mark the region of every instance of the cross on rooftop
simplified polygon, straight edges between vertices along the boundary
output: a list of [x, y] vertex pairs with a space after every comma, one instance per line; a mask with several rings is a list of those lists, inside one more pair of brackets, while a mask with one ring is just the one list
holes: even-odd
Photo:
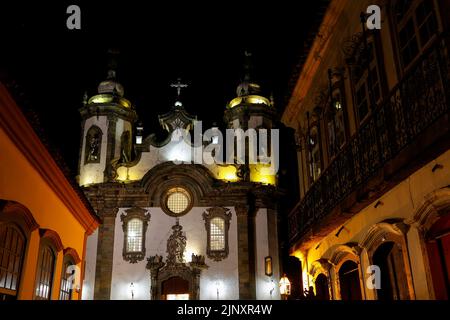
[[177, 89], [177, 95], [179, 99], [181, 93], [181, 89], [184, 88], [188, 87], [188, 85], [181, 82], [181, 78], [178, 78], [177, 81], [178, 82], [170, 85], [170, 86]]

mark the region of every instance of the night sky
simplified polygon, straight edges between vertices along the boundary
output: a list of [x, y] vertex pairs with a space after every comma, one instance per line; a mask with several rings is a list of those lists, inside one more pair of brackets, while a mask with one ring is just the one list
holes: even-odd
[[[80, 117], [78, 112], [85, 90], [90, 96], [96, 94], [98, 83], [106, 78], [109, 48], [119, 49], [117, 77], [125, 89], [125, 97], [135, 104], [146, 134], [159, 130], [157, 115], [166, 112], [174, 101], [175, 90], [168, 86], [180, 76], [190, 87], [183, 92], [182, 100], [187, 110], [205, 122], [204, 127], [214, 121], [221, 123], [226, 103], [235, 96], [235, 89], [242, 76], [244, 51], [248, 50], [253, 53], [254, 77], [258, 79], [267, 93], [273, 92], [278, 110], [283, 109], [289, 79], [303, 47], [307, 35], [314, 31], [314, 24], [323, 1], [248, 2], [218, 1], [142, 1], [124, 1], [120, 3], [95, 1], [34, 1], [30, 3], [16, 1], [12, 4], [0, 3], [0, 72], [18, 82], [34, 110], [38, 113], [42, 124], [53, 145], [60, 149], [69, 167], [76, 173], [80, 132]], [[81, 9], [82, 30], [67, 30], [66, 25], [66, 7], [71, 4], [78, 4]]]

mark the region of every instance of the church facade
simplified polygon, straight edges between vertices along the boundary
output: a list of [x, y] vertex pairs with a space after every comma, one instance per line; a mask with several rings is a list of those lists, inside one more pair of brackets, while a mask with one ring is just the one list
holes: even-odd
[[[179, 96], [168, 112], [159, 116], [159, 122], [168, 135], [161, 142], [154, 134], [144, 138], [135, 108], [124, 96], [124, 88], [116, 80], [114, 70], [109, 70], [108, 79], [98, 85], [98, 94], [86, 99], [80, 111], [82, 118], [82, 133], [80, 151], [79, 182], [90, 202], [102, 220], [99, 230], [87, 239], [87, 247], [83, 299], [279, 299], [278, 283], [280, 276], [277, 200], [281, 194], [277, 188], [276, 173], [267, 162], [250, 162], [249, 157], [255, 149], [252, 132], [259, 135], [277, 128], [277, 115], [271, 101], [262, 95], [259, 85], [251, 81], [248, 74], [238, 87], [236, 96], [223, 111], [227, 128], [240, 133], [231, 139], [236, 153], [230, 161], [218, 161], [225, 149], [225, 138], [217, 127], [202, 132], [199, 120], [188, 113], [180, 98], [180, 92], [185, 86], [179, 81], [174, 86]], [[274, 139], [270, 139], [270, 147], [256, 153], [258, 160], [272, 152]], [[240, 145], [244, 161], [235, 161]], [[188, 134], [194, 134], [193, 140]]]

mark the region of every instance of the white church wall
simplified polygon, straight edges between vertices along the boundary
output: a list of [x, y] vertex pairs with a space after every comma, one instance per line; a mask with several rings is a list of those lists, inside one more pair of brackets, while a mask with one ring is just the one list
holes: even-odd
[[[104, 174], [104, 170], [106, 162], [107, 142], [107, 116], [100, 116], [98, 117], [92, 117], [86, 120], [84, 127], [83, 138], [83, 143], [81, 151], [81, 160], [82, 162], [80, 166], [80, 185], [86, 185], [94, 183], [99, 183], [103, 182]], [[100, 156], [100, 163], [94, 163], [84, 164], [86, 145], [87, 141], [85, 140], [87, 132], [94, 125], [98, 126], [102, 131], [102, 138]]]
[[[239, 299], [239, 285], [238, 262], [237, 222], [237, 218], [234, 208], [230, 208], [232, 215], [230, 222], [229, 237], [229, 254], [226, 259], [216, 262], [210, 259], [206, 258], [206, 263], [209, 267], [208, 269], [203, 271], [200, 280], [200, 300], [213, 300], [217, 299], [217, 288], [219, 291], [219, 299], [224, 300], [235, 300]], [[204, 234], [202, 242], [201, 240], [202, 250], [201, 254], [206, 256], [206, 241], [207, 236], [203, 218], [200, 215], [205, 211], [205, 207], [199, 214], [201, 218], [201, 222]]]
[[[146, 259], [134, 264], [124, 261], [122, 256], [124, 237], [120, 215], [125, 212], [126, 208], [121, 208], [117, 216], [115, 228], [113, 266], [111, 293], [111, 300], [126, 300], [131, 299], [131, 293], [130, 284], [133, 283], [134, 289], [134, 299], [150, 299], [150, 274], [146, 267]], [[234, 210], [230, 208], [232, 212], [232, 218], [230, 222], [229, 237], [229, 256], [218, 263], [206, 258], [205, 263], [210, 267], [202, 272], [200, 280], [200, 299], [217, 299], [217, 282], [220, 286], [219, 291], [220, 299], [238, 299], [239, 294], [238, 275], [237, 240], [237, 220]], [[146, 233], [146, 258], [153, 255], [162, 255], [165, 261], [167, 255], [166, 250], [167, 240], [172, 232], [171, 228], [175, 223], [175, 218], [167, 215], [159, 208], [148, 208], [151, 216]], [[200, 254], [206, 256], [206, 248], [207, 234], [202, 214], [206, 208], [196, 207], [179, 219], [187, 238], [186, 253], [186, 261], [190, 261], [191, 253]]]
[[96, 265], [97, 252], [98, 232], [97, 228], [87, 239], [86, 245], [85, 266], [85, 270], [83, 282], [82, 295], [82, 300], [93, 300], [94, 294], [95, 275]]
[[[274, 267], [278, 264], [278, 256], [271, 255], [269, 249], [269, 243], [268, 224], [267, 209], [262, 208], [257, 211], [255, 218], [255, 233], [256, 253], [255, 257], [256, 261], [255, 265], [256, 267], [256, 298], [259, 300], [263, 300], [280, 299], [278, 287], [279, 274]], [[265, 273], [265, 257], [270, 256], [272, 257], [273, 275], [269, 277]], [[274, 288], [274, 289], [271, 296], [271, 289]]]

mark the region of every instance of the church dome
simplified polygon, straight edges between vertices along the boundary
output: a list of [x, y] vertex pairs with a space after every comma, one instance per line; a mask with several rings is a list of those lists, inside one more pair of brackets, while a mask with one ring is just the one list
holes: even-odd
[[250, 83], [246, 81], [243, 81], [243, 82], [239, 84], [236, 90], [236, 95], [239, 97], [251, 95], [258, 95], [261, 91], [260, 85], [259, 85], [255, 83]]
[[116, 81], [115, 71], [111, 70], [108, 72], [108, 76], [106, 80], [101, 82], [98, 87], [98, 93], [101, 94], [115, 94], [121, 97], [125, 96], [124, 95], [124, 89], [122, 85]]

